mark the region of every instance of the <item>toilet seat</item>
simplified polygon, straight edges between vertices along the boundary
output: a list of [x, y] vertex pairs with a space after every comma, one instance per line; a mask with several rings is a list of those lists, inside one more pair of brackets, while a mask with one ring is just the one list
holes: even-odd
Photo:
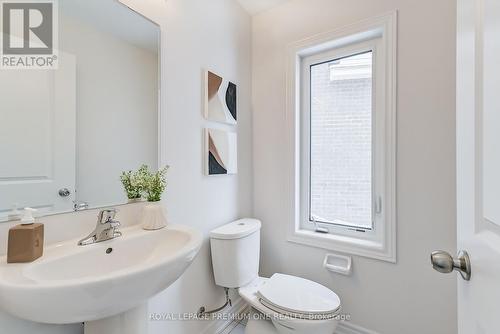
[[274, 274], [264, 285], [259, 288], [257, 295], [261, 304], [279, 314], [293, 318], [312, 320], [323, 320], [335, 317], [340, 308], [340, 299], [335, 293], [326, 287], [318, 283], [299, 277], [281, 274]]
[[[242, 298], [254, 308], [267, 316], [271, 319], [277, 319], [283, 317], [294, 319], [317, 322], [328, 321], [334, 319], [341, 307], [339, 298], [334, 292], [325, 287], [320, 285], [323, 288], [329, 290], [325, 293], [332, 297], [334, 301], [338, 299], [338, 304], [336, 308], [333, 303], [330, 311], [323, 312], [316, 316], [309, 308], [309, 312], [299, 311], [296, 308], [294, 313], [292, 309], [281, 306], [275, 305], [265, 301], [261, 296], [261, 289], [266, 293], [264, 287], [268, 285], [271, 280], [270, 278], [257, 277], [256, 279], [244, 287], [239, 288], [239, 293]], [[294, 296], [300, 295], [301, 294], [292, 293], [288, 290], [287, 294]], [[276, 285], [281, 280], [274, 280]], [[311, 281], [307, 282], [316, 283]]]
[[[279, 308], [271, 308], [263, 304], [259, 291], [270, 282], [270, 278], [256, 277], [253, 281], [238, 290], [239, 294], [254, 310], [253, 315], [249, 320], [247, 329], [244, 334], [308, 334], [312, 333], [317, 334], [329, 334], [334, 333], [339, 321], [335, 314], [318, 318], [311, 319], [301, 314], [296, 314], [302, 318], [286, 315], [284, 310]], [[296, 295], [295, 293], [288, 291], [289, 294]], [[340, 304], [336, 311], [340, 310]]]

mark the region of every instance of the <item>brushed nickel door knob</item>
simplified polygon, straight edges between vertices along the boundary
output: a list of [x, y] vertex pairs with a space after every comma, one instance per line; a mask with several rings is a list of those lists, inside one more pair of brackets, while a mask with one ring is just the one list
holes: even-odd
[[61, 188], [63, 189], [60, 189], [58, 193], [60, 195], [58, 196], [64, 197], [68, 197], [71, 193], [71, 191], [70, 190], [66, 188]]
[[460, 251], [457, 258], [455, 260], [448, 252], [442, 251], [434, 251], [431, 255], [431, 262], [435, 270], [442, 273], [450, 273], [455, 270], [459, 272], [464, 280], [469, 281], [471, 276], [471, 267], [469, 255], [466, 251]]

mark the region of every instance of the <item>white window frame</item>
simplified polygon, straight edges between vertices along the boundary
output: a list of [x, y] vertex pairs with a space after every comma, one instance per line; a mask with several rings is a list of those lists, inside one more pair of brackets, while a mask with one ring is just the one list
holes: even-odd
[[[287, 235], [287, 241], [396, 263], [396, 97], [397, 13], [393, 12], [386, 15], [363, 21], [347, 27], [315, 36], [290, 45], [288, 49], [287, 94], [287, 117], [290, 148], [289, 155], [291, 168], [289, 172], [290, 184], [291, 221]], [[372, 97], [373, 149], [372, 160], [374, 173], [372, 178], [374, 203], [372, 213], [373, 229], [360, 231], [330, 224], [319, 224], [323, 228], [327, 228], [330, 233], [319, 233], [315, 231], [314, 224], [309, 221], [309, 179], [310, 135], [309, 131], [310, 117], [310, 65], [344, 57], [369, 50], [373, 51], [373, 86]]]

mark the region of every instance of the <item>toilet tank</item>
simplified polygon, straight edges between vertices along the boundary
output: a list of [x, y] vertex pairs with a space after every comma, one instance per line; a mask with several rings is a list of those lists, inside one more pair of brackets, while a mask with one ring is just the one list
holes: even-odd
[[212, 260], [215, 281], [218, 286], [229, 288], [237, 288], [245, 286], [258, 276], [260, 249], [260, 234], [261, 222], [256, 219], [244, 218], [222, 226], [215, 229], [210, 232], [210, 240]]

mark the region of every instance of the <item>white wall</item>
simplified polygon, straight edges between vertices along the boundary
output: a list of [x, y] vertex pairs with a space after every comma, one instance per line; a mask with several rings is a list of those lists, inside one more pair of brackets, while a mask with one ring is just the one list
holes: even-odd
[[[261, 274], [270, 275], [275, 272], [295, 274], [323, 283], [337, 292], [343, 301], [343, 312], [351, 314], [353, 323], [383, 334], [456, 334], [456, 275], [443, 276], [433, 271], [429, 262], [429, 253], [435, 249], [445, 249], [454, 252], [456, 248], [455, 205], [455, 6], [455, 0], [370, 0], [293, 0], [256, 16], [253, 20], [253, 86], [254, 209], [256, 217], [263, 220]], [[397, 171], [398, 263], [392, 264], [354, 256], [354, 274], [349, 277], [332, 274], [321, 268], [326, 250], [286, 242], [287, 225], [292, 223], [292, 213], [288, 212], [285, 193], [289, 164], [286, 160], [285, 147], [292, 144], [286, 141], [285, 115], [286, 49], [287, 44], [367, 18], [399, 9], [398, 46], [398, 147]]]
[[[150, 311], [159, 313], [174, 312], [196, 312], [201, 305], [218, 306], [224, 299], [223, 290], [214, 285], [209, 253], [208, 232], [215, 227], [243, 216], [250, 216], [252, 212], [252, 155], [250, 100], [251, 78], [250, 60], [251, 56], [251, 18], [234, 0], [124, 0], [123, 2], [160, 23], [163, 29], [162, 44], [162, 106], [164, 113], [162, 120], [162, 147], [163, 163], [171, 165], [166, 200], [170, 220], [175, 223], [186, 224], [201, 230], [207, 238], [197, 258], [184, 275], [174, 285], [150, 302]], [[209, 68], [238, 84], [238, 148], [239, 152], [238, 175], [207, 177], [203, 175], [203, 127], [209, 125], [224, 127], [204, 121], [202, 114], [202, 96], [203, 68]], [[0, 331], [12, 334], [66, 334], [81, 333], [81, 325], [59, 326], [48, 326], [29, 323], [0, 313]], [[151, 323], [150, 333], [198, 334], [211, 324], [203, 321], [189, 322], [178, 322], [167, 321]], [[0, 229], [0, 246], [5, 248], [7, 229]], [[46, 233], [58, 233], [55, 228]]]

